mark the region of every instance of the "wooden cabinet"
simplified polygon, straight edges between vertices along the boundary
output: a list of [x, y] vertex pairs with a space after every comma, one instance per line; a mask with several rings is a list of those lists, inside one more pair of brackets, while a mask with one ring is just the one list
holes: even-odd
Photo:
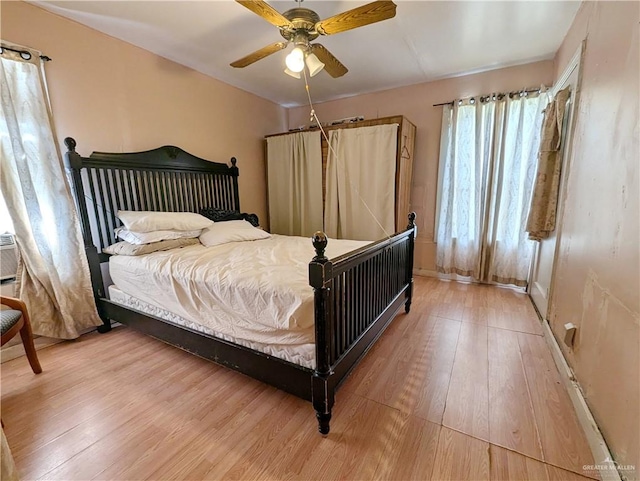
[[[408, 222], [407, 217], [410, 207], [410, 196], [412, 176], [412, 171], [416, 126], [403, 116], [387, 117], [322, 127], [328, 136], [328, 131], [339, 129], [349, 129], [389, 124], [398, 124], [397, 143], [395, 162], [395, 223], [396, 231], [404, 230]], [[326, 197], [326, 169], [329, 150], [327, 139], [321, 136], [322, 160], [322, 181], [323, 205]], [[288, 132], [274, 135], [288, 135], [294, 132]], [[313, 128], [305, 131], [313, 131], [319, 129]]]

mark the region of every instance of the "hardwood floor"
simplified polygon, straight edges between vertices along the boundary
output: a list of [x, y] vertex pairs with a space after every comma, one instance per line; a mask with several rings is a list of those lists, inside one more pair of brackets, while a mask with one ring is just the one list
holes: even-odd
[[595, 464], [542, 334], [542, 329], [527, 297], [513, 290], [417, 278], [412, 313], [398, 317], [337, 393], [330, 436], [319, 436], [311, 404], [123, 327], [104, 335], [94, 333], [38, 351], [44, 373], [35, 377], [24, 357], [1, 364], [2, 414], [5, 432], [23, 480], [251, 479], [514, 480], [585, 480], [581, 466]]

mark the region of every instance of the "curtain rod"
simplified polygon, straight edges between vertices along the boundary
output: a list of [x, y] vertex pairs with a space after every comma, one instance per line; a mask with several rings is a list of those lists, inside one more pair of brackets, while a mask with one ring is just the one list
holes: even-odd
[[[493, 94], [483, 96], [479, 96], [480, 102], [485, 102], [491, 99], [496, 100], [496, 99], [501, 100], [507, 95], [512, 99], [515, 94], [525, 95], [531, 93], [538, 93], [541, 91], [541, 87], [536, 89], [533, 89], [516, 91], [512, 91], [507, 93], [503, 93]], [[433, 107], [448, 105], [454, 106], [455, 100], [453, 100], [448, 102], [433, 104]], [[468, 97], [472, 100], [473, 98], [475, 102], [475, 97]]]
[[[3, 45], [1, 46], [0, 47], [0, 55], [5, 50], [11, 51], [17, 53], [25, 60], [30, 60], [32, 56], [31, 52], [27, 50], [20, 50], [12, 48]], [[53, 60], [49, 57], [45, 55], [39, 55], [40, 59], [44, 61], [50, 61]]]

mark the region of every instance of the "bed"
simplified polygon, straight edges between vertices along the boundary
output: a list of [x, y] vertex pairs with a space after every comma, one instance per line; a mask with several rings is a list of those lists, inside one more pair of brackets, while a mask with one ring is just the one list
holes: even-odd
[[[415, 213], [410, 213], [407, 229], [377, 242], [329, 241], [321, 231], [308, 240], [275, 235], [268, 241], [259, 241], [245, 252], [230, 245], [208, 248], [199, 245], [141, 256], [133, 264], [129, 255], [124, 262], [101, 251], [116, 241], [114, 230], [122, 225], [116, 214], [119, 210], [198, 213], [206, 209], [219, 209], [240, 213], [237, 160], [232, 157], [231, 165], [204, 160], [171, 145], [136, 153], [93, 153], [88, 158], [77, 154], [75, 139], [66, 138], [65, 163], [78, 211], [97, 309], [104, 324], [97, 329], [102, 333], [110, 331], [112, 322], [118, 322], [175, 346], [243, 373], [311, 402], [316, 413], [320, 433], [328, 435], [336, 390], [401, 309], [410, 310], [413, 284], [412, 274], [415, 233]], [[154, 263], [196, 266], [195, 259], [199, 259], [199, 268], [209, 273], [223, 251], [236, 261], [260, 268], [261, 276], [276, 278], [282, 262], [278, 256], [287, 255], [296, 266], [297, 279], [294, 289], [303, 299], [296, 311], [283, 314], [282, 325], [271, 326], [281, 335], [276, 342], [245, 334], [250, 331], [262, 331], [268, 323], [260, 322], [260, 312], [233, 307], [241, 317], [236, 323], [244, 328], [228, 331], [220, 321], [225, 317], [215, 299], [209, 302], [201, 291], [194, 295], [202, 302], [195, 307], [178, 295], [166, 307], [157, 302], [159, 292], [168, 292], [161, 282], [154, 287], [145, 280], [153, 275]], [[133, 268], [142, 281], [126, 285]], [[239, 290], [248, 278], [230, 281]], [[134, 285], [147, 286], [142, 291], [133, 289]]]

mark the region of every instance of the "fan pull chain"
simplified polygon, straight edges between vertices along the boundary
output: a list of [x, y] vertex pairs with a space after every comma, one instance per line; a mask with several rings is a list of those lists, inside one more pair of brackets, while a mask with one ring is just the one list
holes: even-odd
[[[308, 79], [305, 68], [303, 71], [305, 82], [305, 86], [310, 108], [310, 122], [315, 120], [321, 132], [327, 143], [329, 149], [332, 153], [338, 164], [342, 169], [346, 171], [346, 167], [335, 151], [317, 115], [316, 115], [313, 103], [310, 93], [310, 88], [308, 83]], [[350, 179], [347, 179], [351, 189], [356, 193], [360, 201], [383, 232], [386, 237], [390, 239], [391, 235], [386, 230], [368, 205], [361, 195], [359, 190]]]

